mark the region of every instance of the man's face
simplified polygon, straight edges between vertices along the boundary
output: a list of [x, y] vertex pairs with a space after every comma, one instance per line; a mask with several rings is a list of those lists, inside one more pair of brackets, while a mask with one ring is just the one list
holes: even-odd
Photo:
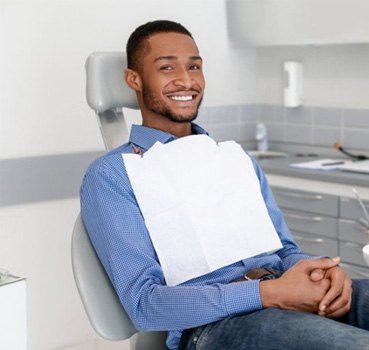
[[143, 115], [147, 114], [158, 117], [161, 116], [172, 122], [181, 123], [188, 123], [196, 118], [203, 95], [205, 84], [202, 68], [202, 60], [199, 54], [197, 47], [191, 37], [183, 34], [173, 33], [160, 33], [152, 36], [148, 39], [151, 49], [146, 52], [142, 59], [142, 70], [140, 73], [142, 84], [142, 97], [143, 105], [141, 108]]

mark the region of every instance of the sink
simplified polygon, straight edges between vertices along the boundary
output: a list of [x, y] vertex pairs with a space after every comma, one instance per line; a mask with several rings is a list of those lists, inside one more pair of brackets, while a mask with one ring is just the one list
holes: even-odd
[[246, 151], [251, 155], [260, 160], [263, 159], [269, 159], [284, 158], [288, 156], [288, 154], [283, 152], [271, 151], [265, 151], [251, 150]]

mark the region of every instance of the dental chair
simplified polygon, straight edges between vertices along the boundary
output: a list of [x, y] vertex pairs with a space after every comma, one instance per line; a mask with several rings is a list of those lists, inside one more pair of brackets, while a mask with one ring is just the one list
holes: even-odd
[[[96, 333], [107, 340], [118, 341], [130, 338], [130, 350], [163, 350], [167, 349], [165, 345], [166, 332], [138, 332], [133, 325], [120, 302], [118, 297], [108, 277], [95, 252], [80, 215], [78, 215], [74, 228], [72, 238], [72, 264], [75, 281], [88, 318]], [[112, 149], [128, 140], [129, 130], [123, 112], [123, 107], [138, 109], [135, 94], [126, 85], [123, 79], [123, 71], [126, 66], [124, 53], [116, 52], [98, 52], [90, 55], [86, 62], [86, 84], [87, 102], [97, 115], [102, 136], [107, 150]]]

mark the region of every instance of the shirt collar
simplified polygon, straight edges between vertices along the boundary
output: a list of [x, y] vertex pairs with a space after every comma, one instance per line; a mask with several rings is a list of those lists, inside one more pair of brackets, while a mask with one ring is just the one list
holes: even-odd
[[[138, 147], [143, 151], [146, 151], [154, 145], [158, 141], [164, 144], [173, 141], [177, 139], [177, 137], [169, 133], [156, 129], [139, 125], [132, 125], [129, 141], [133, 144]], [[194, 123], [191, 123], [192, 129], [192, 134], [203, 134], [208, 135], [207, 131], [201, 127]]]

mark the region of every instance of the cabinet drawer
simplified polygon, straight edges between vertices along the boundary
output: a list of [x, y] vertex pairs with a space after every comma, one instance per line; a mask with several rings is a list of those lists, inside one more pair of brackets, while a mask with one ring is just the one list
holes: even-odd
[[283, 208], [287, 208], [296, 210], [300, 210], [309, 212], [338, 217], [338, 205], [339, 201], [337, 196], [316, 193], [312, 192], [302, 191], [298, 191], [274, 187], [273, 192], [275, 198], [279, 206]]
[[369, 268], [366, 268], [353, 265], [344, 263], [340, 263], [340, 265], [352, 279], [369, 279]]
[[338, 256], [338, 241], [334, 239], [324, 237], [300, 232], [293, 232], [293, 237], [295, 241], [303, 252], [308, 254], [322, 256], [328, 256], [333, 257]]
[[337, 233], [338, 219], [336, 218], [315, 214], [304, 212], [295, 211], [287, 209], [282, 209], [283, 213], [285, 219], [287, 224], [291, 231], [296, 231], [315, 234], [335, 238], [337, 238]]
[[344, 219], [339, 219], [338, 232], [338, 236], [340, 240], [357, 243], [364, 245], [368, 243], [369, 237], [369, 230], [364, 227], [359, 221]]
[[363, 257], [362, 252], [363, 245], [355, 243], [348, 242], [344, 242], [340, 241], [339, 246], [339, 254], [343, 262], [346, 262], [358, 265], [364, 266], [366, 267], [367, 265]]
[[[365, 216], [361, 207], [356, 199], [341, 197], [340, 200], [340, 217], [352, 219], [356, 219], [365, 218]], [[367, 201], [363, 201], [363, 202], [365, 206], [369, 213], [369, 202]]]

